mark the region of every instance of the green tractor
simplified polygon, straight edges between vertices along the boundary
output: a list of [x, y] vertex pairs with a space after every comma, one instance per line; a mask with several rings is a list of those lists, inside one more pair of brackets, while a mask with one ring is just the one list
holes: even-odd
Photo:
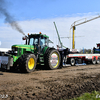
[[34, 71], [36, 67], [37, 63], [39, 65], [44, 65], [45, 68], [52, 69], [57, 69], [60, 65], [61, 57], [59, 51], [58, 51], [54, 48], [53, 47], [49, 47], [49, 43], [52, 41], [50, 41], [48, 36], [46, 35], [44, 35], [40, 33], [41, 34], [31, 34], [27, 36], [26, 36], [22, 39], [27, 41], [26, 42], [25, 45], [14, 45], [12, 46], [12, 50], [7, 54], [9, 55], [3, 56], [3, 60], [1, 66], [3, 67], [1, 68], [9, 69], [7, 70], [14, 68], [14, 70], [17, 66], [19, 70], [20, 69], [21, 72], [27, 72], [29, 73]]

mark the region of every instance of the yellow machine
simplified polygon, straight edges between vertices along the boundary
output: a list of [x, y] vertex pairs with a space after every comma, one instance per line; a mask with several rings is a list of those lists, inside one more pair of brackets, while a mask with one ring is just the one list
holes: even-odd
[[[72, 29], [73, 34], [72, 37], [72, 49], [75, 49], [75, 32], [76, 26], [83, 24], [90, 21], [94, 20], [98, 18], [100, 18], [100, 15], [98, 15], [98, 16], [87, 20], [87, 18], [86, 18], [79, 20], [75, 21], [71, 26], [70, 31]], [[82, 22], [83, 21], [80, 20], [86, 20]], [[77, 22], [81, 21], [80, 23]]]

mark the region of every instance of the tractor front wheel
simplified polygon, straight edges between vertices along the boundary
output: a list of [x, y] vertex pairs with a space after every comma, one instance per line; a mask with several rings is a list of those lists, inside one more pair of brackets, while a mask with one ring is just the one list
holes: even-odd
[[29, 73], [34, 71], [36, 67], [36, 58], [34, 54], [24, 54], [22, 58], [21, 57], [22, 62], [21, 63], [23, 64], [20, 65], [20, 69], [22, 72], [26, 72]]

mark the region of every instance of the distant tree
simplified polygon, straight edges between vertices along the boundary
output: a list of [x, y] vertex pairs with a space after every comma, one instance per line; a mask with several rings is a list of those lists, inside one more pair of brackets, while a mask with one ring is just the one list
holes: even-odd
[[84, 54], [83, 53], [87, 54], [91, 54], [92, 52], [92, 50], [90, 49], [82, 49], [81, 48], [80, 53]]

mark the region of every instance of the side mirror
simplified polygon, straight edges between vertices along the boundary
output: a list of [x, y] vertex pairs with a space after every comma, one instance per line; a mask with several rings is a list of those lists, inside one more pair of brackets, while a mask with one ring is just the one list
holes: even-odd
[[22, 36], [22, 40], [27, 40], [27, 36], [23, 37]]
[[26, 37], [22, 37], [22, 40], [26, 40]]

